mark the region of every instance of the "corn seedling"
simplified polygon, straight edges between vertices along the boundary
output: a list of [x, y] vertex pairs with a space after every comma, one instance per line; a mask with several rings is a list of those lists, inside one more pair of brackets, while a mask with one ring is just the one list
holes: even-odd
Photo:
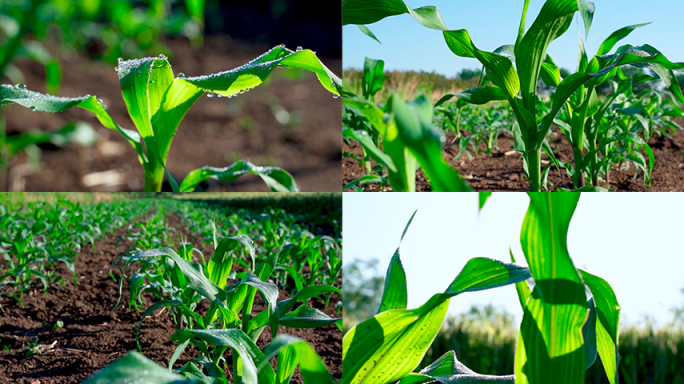
[[51, 286], [62, 284], [67, 280], [55, 272], [58, 264], [64, 264], [72, 274], [74, 285], [76, 281], [74, 266], [75, 257], [86, 244], [91, 244], [115, 228], [123, 226], [124, 222], [135, 217], [149, 208], [149, 203], [123, 204], [105, 204], [83, 205], [64, 200], [57, 203], [30, 203], [27, 207], [17, 206], [8, 201], [0, 202], [0, 251], [5, 261], [0, 269], [0, 295], [10, 296], [22, 304], [19, 296], [39, 282], [45, 293]]
[[[617, 338], [620, 308], [611, 286], [604, 280], [574, 266], [567, 247], [567, 235], [570, 222], [580, 198], [580, 193], [529, 193], [530, 203], [521, 228], [520, 242], [529, 267], [517, 265], [511, 252], [511, 263], [480, 257], [470, 259], [444, 293], [435, 295], [419, 308], [407, 310], [407, 294], [406, 277], [398, 248], [391, 260], [387, 271], [381, 304], [375, 316], [357, 325], [345, 334], [343, 342], [343, 384], [381, 384], [398, 382], [402, 384], [433, 383], [583, 383], [585, 370], [594, 364], [598, 353], [611, 384], [616, 383], [618, 369]], [[463, 293], [506, 286], [515, 284], [524, 314], [517, 341], [514, 374], [502, 376], [480, 375], [459, 362], [454, 352], [449, 352], [419, 372], [414, 372], [442, 326], [450, 299]], [[402, 240], [409, 229], [414, 213], [402, 234]], [[479, 202], [481, 207], [488, 196], [484, 194]]]
[[[299, 343], [296, 339], [282, 335], [280, 339], [276, 337], [278, 325], [295, 328], [313, 328], [329, 325], [338, 321], [304, 304], [293, 310], [296, 303], [327, 293], [341, 291], [331, 286], [318, 285], [305, 287], [289, 299], [278, 302], [278, 288], [273, 284], [267, 282], [275, 268], [282, 249], [277, 249], [254, 268], [255, 248], [251, 239], [244, 234], [219, 240], [214, 253], [208, 261], [201, 264], [193, 262], [189, 247], [181, 247], [180, 255], [169, 248], [149, 250], [126, 259], [120, 270], [122, 277], [125, 270], [134, 263], [141, 262], [138, 271], [130, 277], [130, 304], [140, 309], [139, 305], [145, 305], [140, 296], [144, 292], [149, 292], [162, 299], [144, 310], [138, 329], [147, 316], [161, 307], [168, 307], [172, 313], [178, 329], [170, 339], [179, 343], [169, 363], [170, 368], [189, 345], [194, 345], [202, 352], [203, 357], [187, 364], [177, 371], [219, 383], [225, 381], [227, 365], [224, 354], [228, 349], [232, 350], [233, 383], [258, 383], [275, 383], [275, 373], [267, 362], [280, 351], [286, 355], [280, 359], [296, 359], [288, 363], [282, 362], [284, 372], [278, 374], [282, 383], [287, 383], [298, 363], [302, 372], [315, 365], [312, 378], [304, 377], [307, 382], [315, 377], [331, 383], [332, 379], [319, 358], [303, 347], [301, 351], [287, 347]], [[237, 252], [241, 248], [246, 250], [252, 262], [251, 272], [235, 273], [233, 265]], [[263, 353], [254, 344], [268, 324], [274, 341]], [[262, 297], [268, 308], [252, 317], [253, 304], [257, 291]], [[204, 315], [198, 313], [197, 304], [204, 299], [209, 300], [209, 308]], [[237, 279], [237, 283], [229, 284], [232, 279]], [[206, 373], [200, 367], [201, 363]]]
[[0, 105], [16, 103], [34, 111], [57, 112], [79, 107], [94, 113], [103, 126], [118, 131], [134, 148], [145, 171], [144, 192], [160, 191], [165, 171], [174, 191], [190, 192], [201, 182], [210, 178], [230, 182], [245, 174], [256, 174], [274, 191], [297, 191], [298, 187], [289, 173], [276, 167], [259, 167], [247, 161], [239, 161], [225, 168], [205, 167], [190, 172], [179, 186], [166, 168], [166, 162], [174, 135], [183, 117], [198, 98], [205, 93], [210, 97], [235, 97], [261, 84], [276, 67], [292, 67], [314, 72], [325, 89], [338, 96], [341, 85], [340, 80], [320, 62], [312, 51], [300, 49], [292, 51], [282, 46], [278, 46], [243, 66], [227, 71], [205, 76], [187, 77], [183, 74], [175, 76], [165, 55], [125, 61], [120, 60], [117, 70], [124, 100], [137, 132], [122, 127], [115, 122], [100, 101], [94, 96], [85, 96], [72, 98], [52, 96], [9, 85], [0, 85]]
[[[530, 182], [530, 191], [540, 191], [542, 186], [541, 152], [544, 148], [551, 157], [546, 137], [559, 111], [570, 103], [577, 107], [578, 119], [575, 130], [583, 130], [586, 122], [596, 109], [595, 86], [619, 75], [621, 65], [645, 65], [651, 67], [672, 91], [677, 102], [684, 103], [682, 95], [672, 70], [684, 68], [682, 64], [672, 62], [650, 45], [635, 47], [627, 45], [618, 48], [615, 54], [607, 55], [617, 41], [628, 34], [624, 29], [608, 38], [600, 49], [600, 55], [589, 61], [581, 54], [579, 71], [563, 79], [553, 60], [546, 52], [549, 45], [568, 30], [576, 12], [581, 15], [586, 36], [589, 32], [595, 11], [595, 4], [582, 0], [547, 0], [530, 28], [526, 30], [526, 23], [529, 0], [525, 0], [518, 34], [514, 45], [504, 45], [491, 52], [478, 49], [471, 39], [467, 30], [451, 30], [445, 24], [437, 8], [430, 6], [412, 9], [401, 0], [344, 0], [343, 5], [343, 24], [365, 25], [377, 22], [387, 17], [408, 13], [423, 26], [441, 31], [448, 47], [456, 56], [477, 59], [483, 66], [486, 73], [479, 86], [456, 94], [445, 95], [437, 104], [455, 97], [473, 104], [484, 104], [490, 101], [504, 100], [509, 102], [517, 121], [516, 137], [516, 149], [523, 154], [525, 172]], [[552, 108], [547, 111], [540, 107], [541, 101], [537, 92], [539, 79], [557, 88], [552, 97]]]

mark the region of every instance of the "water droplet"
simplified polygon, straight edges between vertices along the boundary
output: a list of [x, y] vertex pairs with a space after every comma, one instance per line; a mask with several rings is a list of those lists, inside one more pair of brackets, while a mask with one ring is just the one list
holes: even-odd
[[207, 97], [212, 98], [214, 97], [214, 94], [213, 93], [209, 93], [208, 92]]
[[341, 96], [335, 94], [332, 96], [336, 99], [340, 97]]
[[26, 84], [20, 83], [19, 83], [14, 86], [17, 88], [25, 89], [27, 88]]
[[98, 98], [97, 100], [99, 104], [103, 104], [103, 100]]
[[118, 63], [120, 64], [123, 63], [124, 59], [123, 61], [123, 58], [119, 57], [118, 59]]
[[167, 60], [167, 58], [164, 54], [160, 54], [159, 57], [159, 59], [166, 60]]
[[117, 67], [114, 68], [116, 72], [119, 72], [119, 68]]
[[296, 48], [296, 52], [300, 52], [304, 49], [300, 46], [299, 46]]
[[177, 75], [177, 79], [178, 78], [184, 79], [185, 78], [185, 74], [181, 72], [182, 73], [178, 73]]

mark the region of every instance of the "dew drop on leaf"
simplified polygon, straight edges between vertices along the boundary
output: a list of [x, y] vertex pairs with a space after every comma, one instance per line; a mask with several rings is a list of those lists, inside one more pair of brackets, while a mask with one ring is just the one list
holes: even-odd
[[166, 60], [167, 60], [167, 58], [164, 54], [160, 54], [159, 57], [159, 59]]
[[120, 64], [123, 63], [124, 59], [123, 61], [123, 58], [119, 57], [118, 59], [118, 63]]
[[300, 52], [304, 49], [300, 46], [299, 46], [296, 48], [296, 52]]
[[185, 74], [181, 72], [182, 73], [178, 73], [177, 76], [177, 78], [183, 79], [185, 78]]
[[14, 86], [17, 88], [25, 89], [27, 88], [26, 84], [20, 83], [19, 83]]
[[214, 94], [213, 93], [209, 93], [208, 92], [207, 97], [212, 98], [214, 97]]

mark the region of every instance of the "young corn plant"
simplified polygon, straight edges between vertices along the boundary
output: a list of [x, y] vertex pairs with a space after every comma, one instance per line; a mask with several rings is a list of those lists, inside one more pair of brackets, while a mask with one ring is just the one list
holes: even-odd
[[[343, 4], [343, 24], [370, 24], [391, 16], [408, 13], [423, 26], [441, 31], [448, 47], [456, 56], [477, 59], [484, 67], [486, 74], [480, 86], [455, 94], [447, 95], [441, 99], [457, 97], [473, 104], [481, 104], [497, 100], [507, 100], [515, 114], [519, 133], [517, 149], [522, 153], [531, 191], [540, 191], [542, 186], [541, 152], [544, 147], [549, 152], [546, 137], [558, 112], [573, 97], [584, 95], [588, 91], [589, 96], [581, 99], [581, 116], [585, 118], [593, 100], [592, 93], [597, 84], [616, 76], [619, 66], [631, 64], [651, 66], [668, 86], [674, 77], [672, 70], [683, 68], [682, 64], [672, 63], [665, 56], [649, 45], [637, 47], [625, 46], [618, 49], [616, 54], [595, 57], [580, 71], [561, 80], [560, 71], [546, 51], [549, 45], [568, 30], [576, 12], [581, 15], [586, 36], [589, 32], [595, 10], [594, 4], [583, 0], [547, 0], [530, 28], [526, 30], [526, 23], [529, 0], [525, 0], [518, 33], [514, 45], [504, 45], [491, 52], [478, 49], [466, 29], [450, 30], [445, 24], [437, 8], [432, 6], [411, 9], [401, 0], [345, 0]], [[539, 78], [558, 89], [552, 96], [553, 108], [538, 119], [540, 99], [537, 92]], [[677, 100], [684, 102], [680, 91], [674, 93]], [[607, 43], [611, 49], [616, 41], [611, 41]], [[679, 85], [671, 85], [678, 90]]]
[[[616, 141], [628, 141], [645, 149], [649, 155], [650, 165], [648, 171], [643, 157], [632, 152], [628, 157], [634, 157], [635, 163], [645, 171], [645, 183], [650, 184], [650, 175], [653, 165], [653, 154], [643, 138], [629, 133], [613, 137], [606, 138], [599, 143], [603, 119], [618, 96], [632, 88], [635, 83], [655, 79], [643, 74], [628, 79], [618, 65], [606, 73], [579, 87], [565, 104], [565, 111], [554, 122], [561, 126], [573, 149], [574, 159], [574, 171], [573, 184], [576, 189], [585, 186], [585, 171], [598, 168], [600, 148]], [[637, 28], [647, 25], [641, 24], [624, 27], [612, 33], [600, 46], [596, 56], [589, 62], [582, 40], [579, 41], [578, 73], [594, 73], [604, 71], [613, 63], [618, 64], [622, 54], [634, 54], [642, 56], [661, 55], [659, 51], [648, 45], [637, 47], [626, 45], [618, 48], [616, 54], [608, 55], [615, 45]], [[672, 71], [656, 63], [649, 65], [658, 75], [669, 89], [677, 102], [684, 103], [679, 85]], [[617, 86], [614, 93], [600, 101], [596, 93], [596, 87], [613, 79], [617, 79]], [[599, 176], [593, 171], [590, 179], [592, 185], [597, 186]], [[585, 142], [587, 151], [585, 155]]]
[[[136, 332], [136, 341], [140, 326], [146, 317], [159, 308], [166, 307], [172, 312], [178, 330], [170, 338], [179, 344], [169, 363], [171, 368], [189, 345], [194, 345], [201, 351], [202, 357], [195, 359], [176, 371], [190, 378], [197, 378], [212, 383], [226, 383], [226, 371], [228, 364], [223, 354], [231, 349], [234, 384], [277, 383], [288, 383], [298, 364], [307, 383], [323, 382], [332, 383], [332, 378], [318, 356], [307, 346], [287, 348], [299, 343], [298, 339], [285, 335], [277, 335], [278, 325], [294, 328], [314, 328], [329, 325], [340, 321], [304, 304], [293, 310], [295, 304], [323, 294], [340, 291], [336, 287], [321, 285], [305, 287], [289, 299], [278, 302], [278, 287], [268, 281], [274, 270], [282, 250], [278, 248], [254, 268], [255, 250], [252, 240], [246, 234], [222, 239], [208, 262], [200, 264], [192, 261], [192, 246], [181, 247], [180, 254], [168, 248], [150, 250], [128, 258], [120, 269], [122, 273], [135, 262], [140, 262], [139, 270], [130, 277], [130, 305], [145, 306], [141, 294], [149, 291], [161, 300], [146, 308]], [[252, 261], [252, 272], [236, 273], [232, 268], [239, 247], [246, 249]], [[262, 353], [255, 343], [267, 325], [270, 326], [273, 341]], [[252, 317], [254, 300], [258, 291], [268, 308]], [[199, 313], [198, 302], [209, 300], [209, 309], [203, 314]], [[267, 362], [278, 354], [278, 373]]]
[[425, 95], [421, 95], [412, 102], [406, 103], [396, 95], [392, 95], [382, 109], [369, 102], [347, 98], [343, 99], [344, 104], [364, 116], [382, 139], [382, 150], [377, 147], [367, 132], [347, 130], [342, 135], [356, 140], [362, 145], [372, 159], [388, 169], [388, 180], [394, 191], [416, 192], [416, 169], [420, 166], [430, 183], [432, 190], [438, 192], [458, 192], [471, 191], [470, 187], [450, 165], [445, 162], [442, 156], [442, 146], [445, 134], [432, 125], [433, 105]]
[[363, 150], [363, 160], [359, 159], [369, 174], [345, 187], [360, 189], [355, 185], [370, 182], [384, 182], [383, 176], [371, 175], [371, 158], [383, 168], [387, 168], [389, 183], [395, 191], [415, 192], [416, 168], [420, 166], [429, 180], [434, 191], [469, 191], [470, 187], [442, 158], [441, 147], [445, 139], [443, 133], [432, 125], [433, 106], [425, 95], [418, 96], [413, 102], [405, 103], [396, 95], [391, 96], [381, 108], [373, 102], [376, 93], [381, 90], [385, 79], [383, 71], [384, 61], [365, 58], [362, 82], [363, 98], [348, 92], [344, 92], [345, 115], [343, 133], [343, 137], [359, 142]]
[[17, 103], [34, 111], [59, 112], [75, 107], [80, 107], [94, 113], [103, 126], [118, 131], [134, 148], [145, 171], [144, 192], [160, 191], [165, 172], [174, 191], [189, 192], [201, 182], [210, 178], [230, 182], [245, 174], [256, 174], [274, 191], [298, 191], [297, 183], [288, 172], [276, 167], [259, 167], [247, 161], [239, 161], [225, 168], [205, 167], [190, 172], [179, 185], [173, 178], [166, 168], [166, 162], [174, 135], [187, 111], [201, 95], [231, 97], [241, 94], [261, 84], [275, 68], [296, 68], [314, 72], [325, 89], [338, 96], [341, 85], [340, 79], [325, 67], [311, 50], [298, 49], [293, 51], [279, 45], [241, 67], [211, 75], [188, 77], [182, 74], [175, 76], [165, 55], [125, 61], [120, 60], [117, 69], [124, 101], [137, 132], [122, 127], [114, 121], [104, 105], [93, 95], [71, 98], [47, 95], [10, 85], [0, 85], [0, 105]]
[[[611, 384], [617, 383], [617, 338], [620, 308], [613, 290], [608, 282], [574, 266], [567, 247], [567, 235], [570, 222], [580, 198], [580, 193], [529, 193], [530, 203], [521, 228], [520, 242], [529, 267], [517, 265], [511, 251], [511, 263], [483, 257], [471, 258], [444, 292], [433, 296], [419, 308], [408, 310], [406, 277], [398, 248], [391, 260], [387, 271], [381, 304], [375, 316], [357, 325], [346, 333], [343, 340], [343, 384], [384, 384], [397, 382], [401, 384], [438, 383], [583, 383], [585, 370], [594, 364], [598, 353]], [[418, 372], [414, 372], [442, 326], [450, 299], [460, 294], [506, 286], [515, 284], [524, 314], [518, 337], [514, 374], [502, 376], [483, 375], [473, 371], [459, 362], [453, 350]], [[480, 196], [480, 208], [484, 205], [489, 195]], [[402, 240], [409, 229], [414, 213], [402, 234]]]

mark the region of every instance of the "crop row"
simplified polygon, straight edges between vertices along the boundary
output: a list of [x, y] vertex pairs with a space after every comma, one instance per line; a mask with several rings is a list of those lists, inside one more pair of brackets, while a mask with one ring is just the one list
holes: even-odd
[[83, 246], [93, 246], [96, 241], [148, 211], [152, 205], [152, 201], [124, 201], [112, 203], [85, 204], [62, 200], [51, 202], [34, 201], [28, 202], [17, 200], [8, 195], [0, 195], [0, 252], [3, 256], [0, 266], [0, 296], [11, 296], [21, 304], [21, 294], [37, 284], [41, 284], [44, 292], [54, 285], [60, 285], [71, 280], [58, 273], [61, 264], [65, 266], [72, 274], [76, 284], [75, 259]]
[[[128, 286], [130, 295], [121, 295], [119, 301], [137, 309], [143, 315], [137, 329], [144, 325], [145, 318], [164, 306], [178, 329], [170, 339], [178, 344], [176, 352], [168, 363], [175, 373], [159, 366], [135, 352], [121, 358], [86, 381], [154, 379], [158, 382], [175, 382], [183, 376], [189, 381], [227, 383], [226, 376], [232, 377], [232, 383], [289, 383], [298, 366], [305, 383], [333, 382], [322, 360], [307, 342], [279, 331], [280, 326], [292, 328], [314, 328], [335, 324], [340, 328], [342, 322], [308, 305], [311, 300], [319, 300], [327, 306], [333, 294], [341, 295], [341, 244], [339, 226], [332, 218], [340, 213], [330, 212], [331, 223], [321, 227], [307, 223], [305, 214], [291, 214], [279, 206], [259, 209], [233, 208], [226, 204], [165, 199], [124, 201], [113, 203], [76, 203], [63, 199], [52, 202], [31, 202], [7, 196], [0, 205], [3, 254], [11, 264], [0, 292], [20, 300], [21, 294], [39, 281], [43, 282], [45, 291], [65, 280], [55, 270], [55, 264], [64, 261], [75, 276], [74, 261], [82, 247], [112, 233], [113, 229], [127, 226], [125, 234], [116, 242], [120, 257], [113, 261], [110, 275], [123, 287]], [[201, 357], [193, 359], [181, 367], [174, 367], [174, 363], [191, 344], [201, 352]], [[272, 340], [262, 348], [257, 347], [258, 338], [268, 327]], [[213, 249], [211, 256], [206, 258], [200, 248]], [[268, 362], [277, 356], [277, 372]], [[280, 300], [282, 290], [289, 291], [289, 298]], [[144, 213], [146, 219], [132, 221]], [[204, 239], [198, 243], [192, 244], [192, 239]], [[121, 248], [121, 244], [130, 244], [129, 249]], [[265, 305], [258, 304], [257, 293]]]

